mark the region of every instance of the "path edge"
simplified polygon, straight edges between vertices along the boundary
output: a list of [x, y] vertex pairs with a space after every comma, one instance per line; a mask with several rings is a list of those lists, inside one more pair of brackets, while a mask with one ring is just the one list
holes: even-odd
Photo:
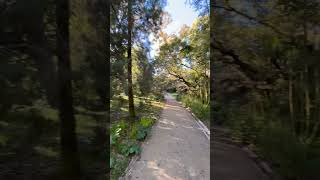
[[257, 155], [254, 151], [252, 151], [248, 145], [245, 145], [239, 142], [236, 142], [232, 140], [227, 140], [229, 141], [223, 141], [223, 143], [224, 143], [235, 146], [241, 149], [257, 166], [262, 172], [270, 178], [270, 180], [279, 180], [281, 179], [272, 169], [268, 162], [262, 159], [262, 157]]
[[[272, 180], [278, 180], [279, 178], [274, 172], [270, 166], [267, 162], [261, 159], [256, 153], [251, 150], [250, 150], [249, 146], [239, 143], [231, 141], [229, 144], [238, 146], [241, 150], [245, 152], [248, 157], [257, 165], [260, 170]], [[207, 137], [210, 141], [210, 131], [202, 121], [198, 118], [196, 116], [191, 110], [190, 107], [185, 107], [185, 108], [193, 117], [197, 123], [200, 128], [202, 128], [206, 131], [204, 131], [201, 129], [203, 132]], [[180, 103], [181, 105], [183, 104], [179, 101], [176, 102]]]
[[[208, 139], [209, 141], [210, 139], [210, 131], [206, 125], [198, 118], [197, 119], [196, 115], [192, 112], [190, 107], [184, 107], [192, 116], [196, 122], [197, 124], [200, 128], [200, 129], [205, 135]], [[179, 101], [176, 102], [180, 103], [181, 105], [183, 104]]]
[[[140, 160], [142, 151], [141, 153], [137, 154], [133, 156], [132, 157], [127, 167], [124, 172], [123, 176], [119, 177], [118, 180], [129, 180], [130, 178], [131, 171], [133, 168], [133, 164], [139, 160]], [[159, 121], [163, 114], [164, 108], [165, 110], [165, 104], [162, 109], [159, 117], [153, 125], [150, 132], [152, 132], [157, 125], [158, 125]], [[143, 142], [140, 143], [140, 148], [142, 149], [143, 146], [150, 140], [151, 136], [152, 133], [149, 133]], [[165, 103], [166, 105], [166, 100]]]

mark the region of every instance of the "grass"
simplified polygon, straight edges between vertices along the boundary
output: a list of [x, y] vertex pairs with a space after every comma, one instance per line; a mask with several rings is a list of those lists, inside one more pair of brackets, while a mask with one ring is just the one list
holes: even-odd
[[[134, 98], [136, 114], [139, 119], [133, 122], [128, 121], [128, 108], [127, 104], [128, 99], [124, 96], [123, 98], [119, 99], [119, 97], [115, 98], [113, 102], [116, 106], [112, 106], [113, 116], [110, 128], [110, 143], [111, 150], [110, 163], [111, 171], [110, 176], [111, 180], [116, 180], [120, 177], [123, 176], [125, 171], [132, 156], [139, 154], [141, 150], [140, 145], [149, 134], [152, 126], [158, 118], [163, 107], [164, 103], [159, 101], [155, 98], [149, 97], [146, 98], [142, 97], [136, 97]], [[124, 102], [121, 107], [117, 101]]]

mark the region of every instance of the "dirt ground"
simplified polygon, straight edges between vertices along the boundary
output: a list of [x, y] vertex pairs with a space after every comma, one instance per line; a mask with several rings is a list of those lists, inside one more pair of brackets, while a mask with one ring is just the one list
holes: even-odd
[[153, 129], [150, 138], [142, 146], [142, 152], [140, 158], [129, 166], [129, 170], [126, 175], [125, 179], [158, 180], [210, 180], [210, 141], [199, 128], [200, 128], [189, 112], [187, 112], [171, 95], [166, 95], [166, 105], [163, 111], [160, 119]]

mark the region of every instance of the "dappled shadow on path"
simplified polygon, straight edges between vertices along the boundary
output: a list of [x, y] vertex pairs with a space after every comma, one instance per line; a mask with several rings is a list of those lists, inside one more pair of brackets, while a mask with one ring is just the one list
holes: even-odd
[[160, 119], [152, 130], [151, 138], [147, 142], [143, 144], [141, 158], [132, 165], [132, 170], [128, 179], [153, 180], [208, 180], [210, 172], [209, 171], [210, 162], [209, 158], [210, 154], [210, 149], [209, 142], [198, 128], [192, 116], [177, 102], [169, 97], [166, 97], [166, 105]]

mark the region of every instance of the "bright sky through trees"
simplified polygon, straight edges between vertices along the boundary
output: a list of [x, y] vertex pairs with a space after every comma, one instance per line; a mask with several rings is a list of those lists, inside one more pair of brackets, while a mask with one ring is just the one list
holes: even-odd
[[[185, 24], [186, 25], [191, 26], [194, 21], [197, 17], [197, 12], [194, 11], [190, 5], [186, 3], [186, 0], [168, 0], [168, 3], [165, 9], [170, 15], [172, 20], [170, 24], [164, 29], [164, 33], [165, 32], [169, 34], [177, 34], [182, 26]], [[152, 46], [152, 49], [150, 53], [151, 57], [154, 57], [156, 50], [158, 46], [157, 45], [153, 40], [158, 38], [153, 35], [150, 35], [150, 39], [152, 43], [151, 48]]]

